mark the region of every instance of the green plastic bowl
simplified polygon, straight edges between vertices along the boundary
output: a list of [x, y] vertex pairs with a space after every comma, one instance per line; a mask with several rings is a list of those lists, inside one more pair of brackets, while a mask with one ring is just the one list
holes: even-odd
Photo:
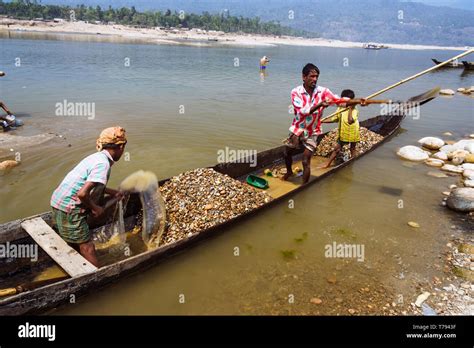
[[246, 181], [249, 185], [253, 186], [260, 189], [267, 189], [269, 186], [269, 184], [267, 180], [254, 175], [248, 175]]

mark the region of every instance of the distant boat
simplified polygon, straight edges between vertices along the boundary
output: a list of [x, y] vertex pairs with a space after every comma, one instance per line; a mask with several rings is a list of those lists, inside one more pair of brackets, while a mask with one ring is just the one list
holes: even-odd
[[219, 40], [216, 38], [210, 38], [209, 36], [208, 41], [212, 41], [216, 42]]
[[468, 70], [474, 70], [474, 62], [462, 61], [462, 65], [463, 64], [465, 69]]
[[374, 50], [384, 49], [388, 48], [388, 46], [381, 44], [369, 43], [365, 43], [364, 45], [363, 43], [363, 48], [366, 49], [376, 49]]
[[[462, 68], [463, 66], [463, 64], [456, 61], [453, 61], [443, 66], [442, 68]], [[437, 60], [437, 59], [432, 58], [432, 61], [437, 65], [441, 64], [442, 62]]]

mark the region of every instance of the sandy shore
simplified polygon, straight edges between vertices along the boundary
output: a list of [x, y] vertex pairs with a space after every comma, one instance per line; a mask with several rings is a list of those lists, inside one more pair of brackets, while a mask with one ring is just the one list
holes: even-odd
[[[258, 47], [285, 45], [334, 47], [347, 48], [361, 48], [364, 43], [334, 40], [318, 38], [310, 39], [285, 36], [269, 36], [250, 34], [227, 33], [194, 29], [189, 30], [177, 29], [168, 30], [156, 28], [136, 28], [117, 24], [111, 25], [80, 22], [59, 22], [61, 23], [10, 19], [2, 18], [0, 22], [0, 31], [6, 33], [30, 32], [34, 33], [83, 34], [96, 35], [100, 41], [119, 39], [121, 41], [134, 41], [138, 40], [150, 43], [197, 46], [207, 46]], [[431, 49], [444, 50], [465, 50], [465, 47], [449, 47], [422, 45], [397, 44], [383, 43], [391, 48], [396, 49], [421, 50]], [[70, 39], [75, 39], [79, 35], [75, 35]]]

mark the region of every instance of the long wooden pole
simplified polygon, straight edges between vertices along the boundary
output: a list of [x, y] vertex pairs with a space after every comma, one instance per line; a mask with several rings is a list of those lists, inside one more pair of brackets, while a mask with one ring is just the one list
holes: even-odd
[[[404, 79], [396, 83], [382, 89], [372, 94], [364, 99], [370, 99], [383, 93], [400, 85], [417, 78], [425, 74], [435, 70], [449, 63], [467, 55], [474, 53], [474, 49], [470, 49], [462, 53], [443, 62], [423, 71], [411, 76]], [[338, 112], [335, 112], [328, 116], [321, 119], [321, 121], [329, 118], [335, 115], [340, 112], [347, 110], [349, 108], [345, 108], [345, 109]]]

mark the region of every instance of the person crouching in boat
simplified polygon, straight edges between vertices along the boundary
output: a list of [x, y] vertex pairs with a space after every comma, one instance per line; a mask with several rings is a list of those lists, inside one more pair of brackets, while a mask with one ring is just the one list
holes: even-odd
[[[350, 145], [350, 154], [353, 159], [356, 155], [356, 148], [357, 144], [360, 140], [360, 131], [358, 117], [359, 113], [355, 105], [341, 104], [336, 111], [337, 112], [334, 116], [322, 121], [322, 123], [333, 123], [338, 122], [338, 138], [336, 146], [330, 156], [328, 163], [320, 168], [328, 168], [345, 145]], [[355, 99], [355, 95], [353, 91], [348, 89], [342, 91], [341, 98]], [[365, 105], [363, 101], [361, 105]], [[347, 108], [349, 110], [342, 111]]]
[[284, 155], [287, 172], [282, 179], [287, 181], [292, 174], [292, 156], [302, 147], [304, 148], [303, 159], [303, 184], [308, 183], [310, 176], [310, 166], [311, 158], [316, 149], [318, 137], [321, 133], [321, 118], [325, 107], [329, 106], [329, 101], [340, 98], [331, 92], [327, 87], [317, 86], [317, 82], [320, 72], [319, 68], [309, 62], [302, 70], [302, 76], [303, 84], [293, 89], [291, 93], [291, 99], [295, 117], [289, 129], [290, 133], [286, 143]]
[[98, 205], [98, 200], [104, 193], [119, 199], [123, 198], [123, 193], [106, 187], [110, 174], [111, 166], [121, 158], [127, 141], [125, 131], [122, 127], [117, 126], [103, 130], [96, 142], [97, 153], [90, 155], [84, 159], [71, 171], [67, 175], [53, 193], [51, 198], [52, 220], [57, 229], [58, 234], [84, 257], [95, 266], [99, 267], [94, 244], [91, 239], [91, 235], [87, 221], [88, 215], [92, 215], [93, 218], [97, 218], [104, 214], [104, 208]]

